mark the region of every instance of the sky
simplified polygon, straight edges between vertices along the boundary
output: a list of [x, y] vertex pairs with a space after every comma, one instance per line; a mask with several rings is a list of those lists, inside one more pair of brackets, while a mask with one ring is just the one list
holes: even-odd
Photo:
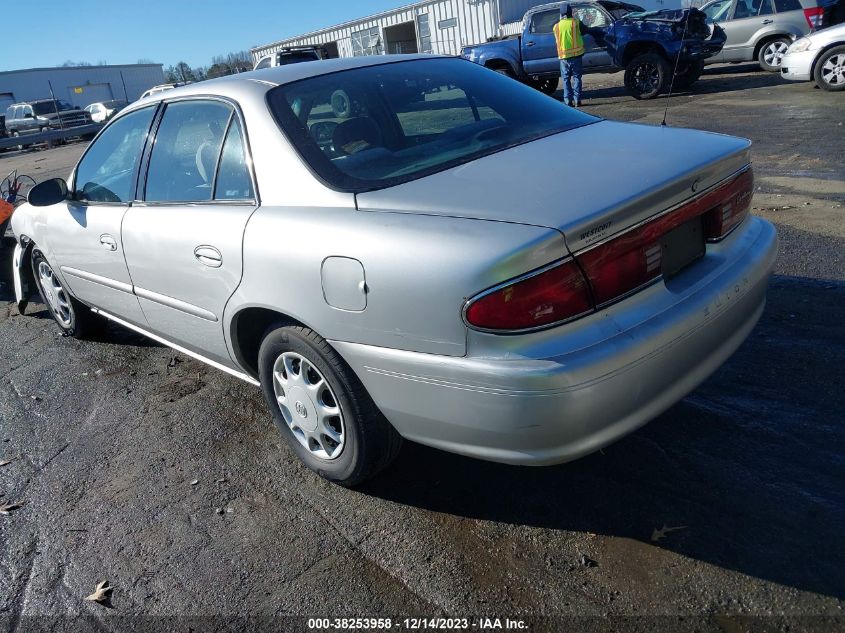
[[192, 66], [210, 65], [212, 56], [242, 50], [407, 4], [410, 0], [311, 0], [300, 2], [281, 0], [91, 0], [84, 2], [61, 0], [40, 0], [30, 6], [37, 12], [37, 19], [24, 19], [27, 9], [20, 14], [26, 27], [6, 29], [0, 37], [0, 71], [61, 65], [66, 61], [117, 64], [135, 63], [142, 58], [169, 66], [183, 60]]

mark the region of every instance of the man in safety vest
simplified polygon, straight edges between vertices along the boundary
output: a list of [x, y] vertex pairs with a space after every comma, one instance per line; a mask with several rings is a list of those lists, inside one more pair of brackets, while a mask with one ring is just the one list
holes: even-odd
[[561, 69], [561, 76], [563, 80], [563, 93], [564, 101], [568, 106], [581, 107], [582, 71], [582, 61], [585, 49], [579, 20], [573, 18], [572, 8], [568, 3], [560, 6], [561, 19], [553, 28]]

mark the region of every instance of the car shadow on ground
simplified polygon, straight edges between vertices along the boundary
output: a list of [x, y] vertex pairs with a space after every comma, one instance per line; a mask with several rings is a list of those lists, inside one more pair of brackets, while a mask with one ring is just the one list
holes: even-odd
[[[764, 72], [757, 64], [740, 64], [706, 69], [700, 79], [690, 89], [681, 89], [677, 87], [673, 87], [672, 95], [678, 97], [693, 97], [699, 95], [706, 95], [739, 91], [756, 88], [772, 87], [788, 83], [780, 77], [779, 73]], [[588, 106], [596, 99], [611, 99], [628, 98], [634, 100], [623, 85], [599, 88], [592, 88], [585, 84], [583, 92], [583, 96]], [[666, 99], [668, 89], [657, 98]], [[554, 95], [561, 98], [563, 92], [559, 91]]]
[[[634, 539], [711, 564], [807, 591], [845, 598], [845, 556], [841, 539], [845, 516], [845, 429], [842, 425], [841, 395], [845, 387], [845, 327], [840, 320], [845, 311], [845, 283], [776, 276], [772, 283], [768, 307], [758, 327], [736, 355], [699, 389], [641, 430], [596, 454], [568, 464], [544, 468], [521, 468], [482, 462], [407, 443], [395, 465], [386, 474], [363, 487], [361, 491], [399, 503], [465, 518]], [[652, 542], [653, 530], [664, 527], [687, 526], [658, 542]], [[822, 302], [830, 308], [827, 312], [810, 309]]]

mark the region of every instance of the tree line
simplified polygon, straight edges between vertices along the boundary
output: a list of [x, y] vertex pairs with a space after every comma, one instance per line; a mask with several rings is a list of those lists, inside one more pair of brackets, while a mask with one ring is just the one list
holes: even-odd
[[[177, 64], [167, 66], [164, 70], [165, 78], [168, 83], [183, 83], [200, 81], [253, 70], [253, 65], [249, 51], [244, 50], [211, 57], [211, 65], [193, 67], [181, 60]], [[94, 66], [90, 62], [67, 60], [60, 66], [65, 67], [79, 67]], [[153, 64], [152, 60], [144, 58], [137, 61], [138, 64]], [[97, 65], [107, 65], [107, 61], [98, 61]]]

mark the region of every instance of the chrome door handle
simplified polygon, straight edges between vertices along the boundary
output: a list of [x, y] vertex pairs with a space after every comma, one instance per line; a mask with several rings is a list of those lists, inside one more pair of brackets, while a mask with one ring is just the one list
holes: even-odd
[[222, 257], [222, 253], [215, 247], [206, 245], [202, 245], [195, 248], [194, 255], [199, 262], [209, 267], [216, 268], [221, 267], [223, 262]]
[[767, 19], [763, 20], [762, 24], [766, 25], [769, 24], [773, 23], [773, 20], [771, 19]]
[[113, 251], [117, 251], [117, 241], [110, 235], [105, 234], [100, 236], [100, 243], [106, 250]]

